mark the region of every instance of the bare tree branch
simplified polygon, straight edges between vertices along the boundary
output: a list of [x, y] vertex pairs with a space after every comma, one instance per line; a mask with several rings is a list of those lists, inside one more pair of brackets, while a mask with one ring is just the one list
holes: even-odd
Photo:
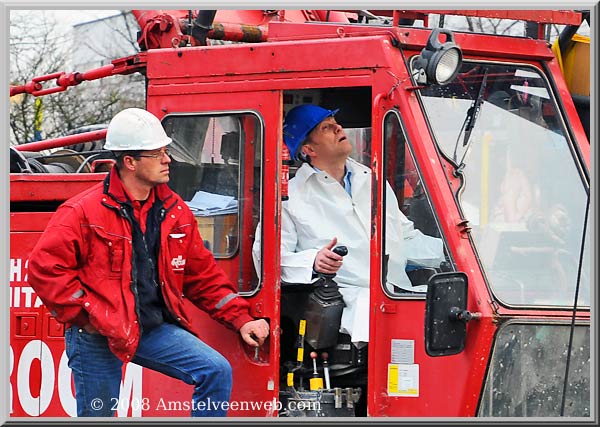
[[[41, 119], [43, 138], [63, 136], [70, 131], [85, 125], [107, 123], [114, 114], [126, 106], [144, 106], [144, 76], [133, 74], [126, 76], [119, 76], [91, 82], [84, 82], [76, 87], [42, 97], [43, 106]], [[75, 34], [64, 35], [58, 32], [56, 22], [41, 11], [32, 11], [27, 13], [11, 14], [9, 43], [10, 59], [10, 82], [16, 86], [29, 82], [35, 77], [63, 71], [68, 72], [74, 71], [69, 63], [72, 52], [90, 52], [87, 44], [81, 45]], [[12, 98], [10, 108], [10, 144], [20, 144], [34, 141], [36, 113], [34, 108], [35, 97], [28, 94], [22, 94]], [[104, 53], [99, 47], [96, 57], [111, 60], [137, 52], [135, 37], [123, 38], [127, 34], [132, 34], [133, 16], [123, 11], [118, 17], [120, 25], [107, 34], [106, 39], [126, 40], [127, 49], [118, 54], [108, 49]], [[45, 83], [44, 87], [56, 87], [53, 80]], [[90, 67], [79, 71], [85, 71], [100, 64], [95, 64]]]

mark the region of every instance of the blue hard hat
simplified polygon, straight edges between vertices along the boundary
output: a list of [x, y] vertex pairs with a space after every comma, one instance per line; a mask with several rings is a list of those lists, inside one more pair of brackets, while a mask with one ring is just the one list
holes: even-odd
[[322, 121], [328, 117], [334, 116], [340, 109], [330, 110], [311, 104], [304, 104], [292, 108], [286, 115], [283, 126], [283, 139], [289, 150], [291, 158], [297, 160], [299, 149], [309, 133]]

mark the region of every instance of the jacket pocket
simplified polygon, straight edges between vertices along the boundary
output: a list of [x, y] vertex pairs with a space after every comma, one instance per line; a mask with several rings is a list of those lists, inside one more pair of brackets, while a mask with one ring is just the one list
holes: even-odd
[[100, 227], [91, 227], [92, 233], [90, 241], [89, 256], [90, 264], [95, 266], [94, 270], [97, 276], [101, 277], [106, 274], [108, 278], [117, 278], [121, 277], [125, 261], [125, 250], [128, 240], [125, 236], [107, 232], [106, 230]]

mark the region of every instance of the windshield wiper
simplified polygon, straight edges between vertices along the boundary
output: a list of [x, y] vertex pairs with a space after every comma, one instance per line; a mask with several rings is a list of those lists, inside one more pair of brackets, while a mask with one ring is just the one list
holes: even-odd
[[484, 70], [482, 81], [478, 93], [477, 97], [473, 102], [471, 106], [468, 110], [465, 119], [458, 135], [454, 150], [453, 159], [457, 165], [456, 172], [460, 173], [464, 167], [464, 161], [466, 154], [468, 151], [468, 146], [465, 150], [461, 160], [457, 164], [457, 153], [460, 137], [464, 133], [463, 143], [462, 146], [466, 147], [470, 142], [472, 131], [474, 127], [484, 100], [485, 89], [487, 82], [488, 70], [487, 66]]

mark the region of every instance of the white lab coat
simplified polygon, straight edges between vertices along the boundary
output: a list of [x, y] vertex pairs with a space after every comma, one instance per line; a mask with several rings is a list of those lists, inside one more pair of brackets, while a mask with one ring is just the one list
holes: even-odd
[[[289, 200], [282, 202], [281, 237], [281, 275], [283, 281], [291, 283], [308, 283], [312, 282], [313, 264], [317, 252], [331, 241], [333, 237], [337, 237], [338, 244], [348, 247], [348, 254], [344, 257], [343, 264], [335, 277], [346, 304], [342, 317], [341, 331], [350, 334], [353, 342], [369, 342], [369, 314], [371, 170], [352, 159], [347, 159], [346, 166], [351, 173], [351, 198], [341, 185], [324, 171], [317, 171], [307, 164], [303, 164], [289, 183]], [[386, 183], [386, 251], [389, 256], [387, 283], [388, 289], [392, 289], [391, 285], [413, 291], [426, 291], [425, 286], [412, 287], [405, 270], [407, 260], [422, 266], [438, 266], [444, 259], [443, 244], [440, 239], [424, 235], [413, 227], [413, 223], [399, 210], [397, 200], [390, 186]], [[253, 254], [256, 270], [260, 271], [260, 241], [261, 233], [259, 224], [253, 248]]]

